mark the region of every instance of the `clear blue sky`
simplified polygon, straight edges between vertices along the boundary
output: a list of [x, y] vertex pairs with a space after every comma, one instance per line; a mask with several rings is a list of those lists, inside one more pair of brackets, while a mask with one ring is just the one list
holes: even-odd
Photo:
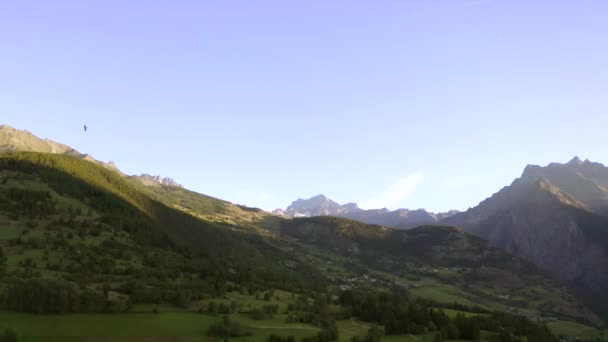
[[[114, 160], [125, 173], [136, 174], [145, 172], [173, 177], [190, 189], [238, 203], [270, 209], [287, 206], [293, 199], [322, 193], [338, 201], [393, 208], [462, 209], [473, 206], [519, 176], [525, 165], [567, 161], [575, 155], [608, 163], [608, 1], [508, 1], [488, 0], [390, 1], [5, 1], [0, 3], [0, 122], [64, 143], [104, 161]], [[91, 128], [85, 135], [81, 129], [84, 122]]]

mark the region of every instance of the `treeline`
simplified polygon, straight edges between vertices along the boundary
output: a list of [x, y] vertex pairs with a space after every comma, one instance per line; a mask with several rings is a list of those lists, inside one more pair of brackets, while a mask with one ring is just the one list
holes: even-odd
[[364, 321], [378, 323], [384, 327], [388, 335], [413, 334], [423, 334], [436, 331], [436, 336], [441, 339], [466, 339], [476, 341], [480, 340], [480, 331], [485, 330], [498, 332], [500, 341], [519, 341], [526, 337], [528, 341], [558, 341], [545, 326], [539, 325], [522, 316], [516, 316], [500, 312], [494, 312], [487, 314], [468, 317], [461, 313], [451, 319], [443, 310], [429, 307], [423, 302], [418, 301], [402, 290], [396, 290], [389, 292], [371, 293], [367, 291], [348, 290], [341, 293], [338, 300], [339, 304], [346, 310], [346, 315], [355, 316]]
[[421, 303], [426, 306], [429, 307], [448, 309], [452, 309], [454, 310], [470, 312], [472, 313], [487, 314], [491, 313], [492, 311], [484, 308], [478, 305], [467, 305], [455, 302], [451, 303], [447, 303], [439, 302], [425, 298], [417, 298], [417, 302]]
[[9, 283], [2, 299], [2, 307], [9, 310], [41, 314], [49, 313], [56, 314], [62, 314], [78, 312], [122, 312], [130, 310], [131, 306], [131, 302], [127, 296], [120, 296], [110, 299], [108, 291], [95, 291], [91, 289], [81, 289], [77, 284], [55, 279], [30, 279], [26, 280], [12, 279], [8, 279]]
[[8, 213], [11, 219], [16, 219], [21, 216], [25, 216], [29, 218], [42, 218], [57, 212], [57, 201], [53, 199], [49, 191], [34, 190], [17, 188], [10, 187], [0, 192], [0, 203], [2, 210]]

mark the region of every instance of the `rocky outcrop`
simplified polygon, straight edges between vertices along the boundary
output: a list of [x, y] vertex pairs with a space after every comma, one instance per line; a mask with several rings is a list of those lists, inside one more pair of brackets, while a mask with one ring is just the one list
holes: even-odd
[[162, 185], [167, 186], [184, 187], [171, 178], [167, 177], [163, 177], [156, 175], [143, 174], [138, 176], [133, 176], [130, 178], [140, 181], [143, 185], [148, 186], [158, 186]]

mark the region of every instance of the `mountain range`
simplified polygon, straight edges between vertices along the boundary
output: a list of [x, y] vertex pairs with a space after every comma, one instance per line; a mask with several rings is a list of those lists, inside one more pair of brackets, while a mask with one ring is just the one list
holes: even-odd
[[567, 163], [552, 163], [546, 166], [527, 165], [520, 177], [478, 205], [463, 212], [453, 211], [435, 214], [421, 209], [416, 210], [400, 209], [392, 211], [385, 209], [363, 210], [354, 203], [341, 205], [321, 194], [308, 199], [298, 199], [285, 209], [277, 209], [272, 213], [288, 217], [332, 216], [349, 218], [363, 222], [401, 229], [410, 229], [418, 226], [434, 224], [462, 227], [467, 231], [488, 241], [493, 245], [530, 261], [593, 300], [601, 308], [608, 307], [608, 195], [608, 166], [575, 157]]
[[349, 203], [342, 205], [332, 200], [321, 194], [307, 199], [298, 199], [292, 202], [285, 210], [281, 209], [274, 210], [273, 214], [289, 217], [335, 216], [348, 218], [370, 224], [377, 224], [402, 229], [408, 229], [423, 225], [430, 225], [439, 223], [442, 220], [459, 212], [455, 209], [445, 213], [435, 213], [429, 212], [423, 209], [412, 210], [406, 209], [388, 210], [387, 208], [366, 210], [361, 208], [355, 203]]
[[[126, 176], [115, 168], [66, 146], [7, 126], [0, 126], [0, 251], [6, 254], [6, 278], [2, 278], [2, 257], [0, 252], [0, 287], [18, 288], [32, 278], [65, 280], [98, 303], [101, 283], [109, 288], [102, 310], [123, 310], [128, 303], [177, 303], [189, 308], [202, 297], [222, 295], [229, 287], [245, 293], [268, 287], [287, 291], [316, 292], [367, 286], [369, 292], [406, 286], [413, 294], [438, 305], [463, 305], [483, 313], [495, 310], [523, 313], [527, 317], [542, 321], [548, 317], [586, 324], [602, 325], [597, 313], [608, 319], [607, 278], [608, 264], [607, 167], [576, 158], [568, 163], [526, 167], [521, 177], [466, 212], [430, 213], [424, 210], [363, 210], [353, 203], [341, 205], [322, 195], [294, 201], [288, 208], [270, 213], [189, 191], [170, 179], [151, 175]], [[0, 304], [23, 309], [20, 303]]]

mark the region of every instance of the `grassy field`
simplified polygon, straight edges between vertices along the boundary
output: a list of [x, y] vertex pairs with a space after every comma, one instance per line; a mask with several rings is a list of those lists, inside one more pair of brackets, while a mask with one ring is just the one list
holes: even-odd
[[554, 334], [564, 334], [570, 336], [576, 336], [583, 339], [597, 337], [601, 333], [598, 329], [588, 326], [569, 321], [557, 321], [546, 324]]
[[[222, 317], [186, 312], [162, 312], [158, 314], [148, 313], [113, 314], [35, 315], [0, 311], [0, 329], [10, 327], [18, 333], [20, 341], [147, 341], [174, 341], [178, 342], [189, 341], [216, 341], [217, 339], [205, 336], [208, 326]], [[252, 334], [248, 337], [230, 339], [230, 341], [265, 342], [270, 334], [285, 336], [293, 335], [298, 341], [303, 337], [315, 335], [318, 329], [314, 326], [303, 324], [286, 324], [277, 320], [265, 321], [253, 321], [241, 315], [232, 315], [233, 319], [239, 321], [248, 327]], [[368, 325], [357, 321], [346, 320], [338, 322], [340, 337], [339, 341], [346, 342], [355, 336], [364, 336], [367, 331]], [[383, 341], [393, 342], [400, 341], [426, 341], [430, 339], [425, 336], [403, 335], [383, 337]]]
[[[156, 341], [161, 340], [184, 341], [212, 341], [213, 339], [205, 336], [208, 326], [222, 317], [184, 312], [165, 312], [157, 314], [148, 313], [134, 314], [84, 314], [62, 315], [35, 315], [7, 312], [0, 312], [0, 327], [10, 327], [15, 330], [22, 341], [100, 341], [121, 339], [128, 340]], [[298, 338], [313, 335], [318, 331], [315, 327], [298, 324], [284, 324], [278, 325], [274, 322], [259, 321], [253, 322], [236, 314], [233, 318], [247, 325], [252, 333], [250, 337], [232, 339], [236, 341], [244, 341], [258, 342], [265, 341], [268, 335], [274, 333], [285, 336], [292, 335]]]
[[473, 306], [479, 304], [467, 299], [470, 295], [464, 292], [458, 288], [450, 285], [439, 284], [435, 286], [427, 286], [411, 289], [410, 291], [416, 296], [423, 298], [431, 299], [443, 303], [456, 303]]
[[458, 313], [462, 313], [465, 317], [469, 317], [483, 315], [483, 314], [467, 312], [466, 311], [462, 311], [451, 309], [442, 309], [446, 314], [447, 316], [452, 317], [456, 317]]

